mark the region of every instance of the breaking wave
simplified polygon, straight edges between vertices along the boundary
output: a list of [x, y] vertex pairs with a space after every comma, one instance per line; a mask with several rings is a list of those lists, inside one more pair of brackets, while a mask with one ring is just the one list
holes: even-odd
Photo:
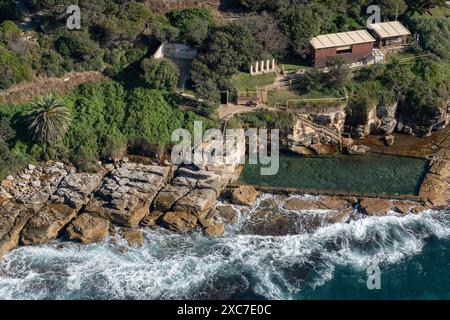
[[119, 240], [110, 238], [101, 243], [86, 246], [73, 243], [65, 243], [57, 240], [41, 246], [21, 247], [7, 254], [0, 262], [0, 299], [234, 299], [249, 298], [272, 299], [294, 299], [305, 290], [313, 290], [333, 281], [337, 267], [363, 272], [373, 263], [386, 267], [404, 262], [409, 258], [420, 254], [430, 239], [450, 239], [450, 214], [442, 212], [425, 211], [417, 215], [400, 216], [370, 217], [339, 224], [325, 224], [310, 232], [277, 236], [247, 234], [244, 229], [249, 218], [258, 209], [259, 203], [247, 214], [241, 214], [237, 225], [228, 225], [224, 236], [217, 239], [205, 238], [199, 231], [186, 235], [178, 235], [162, 229], [145, 229], [145, 246], [131, 249]]

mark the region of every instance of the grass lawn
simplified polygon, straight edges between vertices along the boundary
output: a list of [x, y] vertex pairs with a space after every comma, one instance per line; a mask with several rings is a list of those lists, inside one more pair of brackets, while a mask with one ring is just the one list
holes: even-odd
[[[334, 98], [338, 98], [338, 95], [334, 96], [328, 96], [322, 93], [318, 92], [311, 92], [306, 94], [302, 94], [288, 89], [280, 89], [277, 91], [270, 91], [268, 94], [268, 107], [276, 107], [278, 103], [282, 106], [286, 105], [287, 100], [311, 99]], [[325, 103], [320, 102], [316, 102], [310, 101], [312, 102], [305, 102], [305, 104], [313, 105], [314, 104], [321, 105]], [[341, 102], [327, 102], [324, 104], [329, 105], [340, 104]], [[290, 105], [291, 108], [295, 106]], [[299, 104], [303, 106], [303, 103]]]
[[303, 97], [295, 92], [287, 89], [280, 89], [276, 91], [270, 91], [268, 94], [268, 106], [271, 107], [275, 107], [277, 103], [278, 103], [284, 106], [285, 105], [287, 100], [296, 99], [302, 99]]
[[450, 7], [446, 6], [438, 6], [431, 10], [432, 15], [436, 16], [449, 17], [450, 17]]
[[237, 90], [240, 92], [252, 91], [256, 91], [256, 87], [261, 86], [268, 85], [274, 83], [276, 75], [275, 73], [269, 73], [261, 75], [252, 76], [248, 73], [240, 72], [234, 76], [233, 75], [233, 79], [236, 83]]
[[310, 65], [307, 60], [301, 59], [287, 59], [280, 61], [279, 65], [283, 65], [285, 71], [300, 70], [308, 68]]

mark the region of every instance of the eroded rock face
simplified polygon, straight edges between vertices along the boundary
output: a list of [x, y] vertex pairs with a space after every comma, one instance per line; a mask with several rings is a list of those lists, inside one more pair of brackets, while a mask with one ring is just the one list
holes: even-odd
[[196, 225], [198, 220], [196, 216], [186, 212], [167, 212], [163, 218], [163, 222], [167, 225], [168, 229], [179, 233], [185, 233], [193, 229]]
[[108, 235], [109, 229], [110, 224], [108, 220], [86, 213], [81, 215], [72, 222], [67, 229], [67, 235], [69, 240], [77, 240], [85, 244], [96, 242], [103, 240]]
[[[12, 195], [10, 195], [1, 185], [0, 188], [0, 207], [1, 207], [12, 199]], [[6, 179], [5, 181], [7, 181]]]
[[27, 169], [21, 174], [16, 177], [9, 177], [9, 182], [6, 186], [5, 191], [9, 193], [16, 201], [34, 209], [39, 209], [49, 198], [53, 194], [63, 178], [69, 174], [69, 172], [74, 172], [75, 168], [66, 165], [60, 162], [48, 161], [39, 166], [29, 165]]
[[185, 186], [175, 186], [169, 185], [162, 189], [159, 193], [154, 202], [154, 210], [167, 211], [171, 209], [174, 203], [186, 195], [190, 190], [190, 188]]
[[23, 230], [21, 238], [21, 242], [26, 245], [37, 244], [41, 244], [56, 238], [62, 229], [73, 219], [74, 219], [77, 213], [76, 209], [64, 204], [49, 204], [39, 211], [36, 215], [31, 218]]
[[238, 205], [251, 206], [255, 204], [259, 193], [256, 190], [253, 186], [238, 186], [240, 187], [234, 189], [231, 194], [231, 202], [234, 204]]
[[228, 180], [222, 176], [213, 172], [204, 170], [193, 170], [186, 168], [180, 168], [177, 173], [177, 177], [172, 181], [172, 185], [177, 186], [182, 186], [191, 188], [206, 189], [211, 189], [215, 191], [217, 196], [223, 191], [227, 184]]
[[158, 193], [163, 187], [170, 172], [170, 167], [162, 167], [151, 165], [147, 165], [132, 163], [123, 163], [121, 166], [111, 172], [109, 176], [104, 180], [100, 188], [96, 193], [94, 198], [86, 205], [85, 212], [97, 215], [110, 220], [120, 226], [129, 227], [137, 227], [142, 219], [149, 213], [150, 205]]
[[[449, 183], [450, 179], [450, 147], [445, 147], [436, 154], [430, 164], [430, 169], [421, 186], [419, 194], [420, 196], [429, 200], [433, 206], [439, 206], [444, 207], [450, 205], [450, 187]], [[447, 138], [443, 145], [449, 144], [450, 138]]]
[[397, 126], [396, 114], [397, 110], [397, 103], [390, 104], [384, 104], [377, 106], [377, 116], [380, 121], [376, 122], [374, 127], [375, 129], [373, 133], [378, 134], [383, 134], [387, 135], [393, 133]]
[[83, 205], [87, 203], [91, 194], [99, 185], [105, 173], [101, 172], [102, 173], [89, 174], [91, 173], [71, 173], [64, 177], [58, 187], [55, 193], [51, 197], [51, 201], [54, 203], [65, 203], [79, 210]]
[[[314, 146], [315, 150], [321, 154], [332, 153], [336, 150], [333, 148], [327, 148], [320, 145], [338, 145], [340, 142], [320, 129], [324, 128], [339, 135], [342, 134], [344, 127], [346, 115], [344, 111], [336, 111], [338, 112], [310, 114], [305, 118], [304, 116], [300, 116], [294, 119], [292, 134], [288, 135], [289, 145], [290, 150], [302, 154], [308, 154], [308, 149]], [[303, 119], [309, 120], [304, 122]]]
[[141, 225], [144, 227], [151, 227], [156, 226], [157, 221], [164, 215], [164, 213], [160, 211], [153, 211], [146, 215], [142, 221], [141, 220]]
[[22, 230], [26, 224], [33, 215], [34, 211], [24, 206], [14, 202], [8, 202], [8, 203], [0, 207], [0, 258], [2, 258], [6, 253], [14, 248], [19, 245], [19, 241]]

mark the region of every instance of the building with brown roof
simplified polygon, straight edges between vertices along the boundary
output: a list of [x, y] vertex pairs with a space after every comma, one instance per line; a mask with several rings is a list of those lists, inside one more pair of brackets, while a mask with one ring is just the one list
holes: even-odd
[[409, 38], [411, 34], [399, 21], [393, 21], [389, 22], [386, 22], [371, 24], [371, 27], [370, 31], [376, 40], [376, 47], [383, 49], [391, 48], [400, 47], [407, 45]]
[[375, 39], [365, 30], [357, 30], [353, 31], [321, 35], [320, 35], [311, 39], [310, 43], [313, 51], [313, 62], [315, 67], [324, 68], [326, 65], [327, 60], [340, 57], [341, 58], [348, 63], [354, 63], [362, 60], [371, 55], [374, 47]]

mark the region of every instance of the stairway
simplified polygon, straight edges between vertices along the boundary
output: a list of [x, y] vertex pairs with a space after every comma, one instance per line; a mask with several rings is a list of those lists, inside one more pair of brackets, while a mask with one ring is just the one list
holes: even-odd
[[319, 125], [303, 117], [296, 117], [296, 120], [300, 121], [303, 124], [312, 128], [316, 131], [325, 135], [333, 139], [333, 140], [338, 141], [340, 149], [342, 147], [343, 141], [342, 137], [337, 133], [330, 129], [324, 126]]

